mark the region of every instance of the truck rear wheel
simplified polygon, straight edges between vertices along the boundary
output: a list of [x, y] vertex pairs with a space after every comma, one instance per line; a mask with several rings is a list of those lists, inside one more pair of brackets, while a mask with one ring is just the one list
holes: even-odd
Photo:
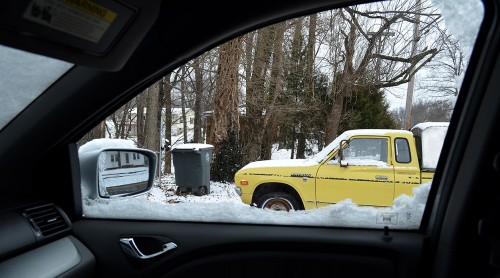
[[260, 197], [257, 202], [257, 207], [261, 208], [265, 208], [277, 211], [283, 211], [298, 210], [299, 205], [296, 199], [290, 195], [285, 193], [268, 193]]

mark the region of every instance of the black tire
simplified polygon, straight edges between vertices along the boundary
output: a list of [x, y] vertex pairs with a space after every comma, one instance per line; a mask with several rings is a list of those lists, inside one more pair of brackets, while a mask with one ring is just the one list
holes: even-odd
[[282, 211], [299, 210], [299, 204], [297, 200], [292, 196], [286, 193], [267, 193], [260, 197], [257, 201], [257, 207], [270, 209], [278, 211]]

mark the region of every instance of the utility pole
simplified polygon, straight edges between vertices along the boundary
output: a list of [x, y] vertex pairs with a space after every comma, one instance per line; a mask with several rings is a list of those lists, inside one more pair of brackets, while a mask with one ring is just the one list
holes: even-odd
[[[406, 115], [405, 120], [405, 129], [408, 130], [411, 128], [411, 112], [412, 108], [413, 96], [415, 78], [414, 69], [411, 72], [412, 75], [408, 84], [407, 90], [406, 107], [405, 111]], [[417, 49], [417, 43], [420, 38], [419, 25], [420, 21], [421, 5], [421, 0], [416, 0], [416, 13], [413, 34], [413, 39], [411, 53], [411, 59], [413, 59]]]

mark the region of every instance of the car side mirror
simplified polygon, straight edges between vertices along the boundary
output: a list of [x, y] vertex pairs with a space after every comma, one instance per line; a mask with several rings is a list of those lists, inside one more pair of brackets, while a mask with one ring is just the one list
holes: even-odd
[[348, 164], [344, 159], [344, 149], [347, 147], [349, 147], [349, 140], [341, 140], [340, 144], [339, 145], [339, 165], [342, 167], [347, 167], [348, 165]]
[[82, 193], [83, 197], [88, 197], [93, 199], [100, 198], [106, 198], [125, 197], [137, 195], [149, 192], [152, 188], [155, 176], [157, 164], [157, 157], [155, 153], [149, 150], [144, 149], [120, 148], [110, 148], [106, 149], [100, 149], [79, 153]]

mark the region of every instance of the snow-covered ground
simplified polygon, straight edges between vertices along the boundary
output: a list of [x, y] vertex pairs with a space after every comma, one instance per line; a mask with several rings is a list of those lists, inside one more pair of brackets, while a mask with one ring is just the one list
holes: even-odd
[[[210, 193], [203, 196], [197, 196], [194, 194], [186, 194], [176, 195], [175, 191], [177, 188], [175, 180], [175, 168], [172, 163], [172, 173], [170, 174], [162, 175], [160, 182], [156, 184], [152, 191], [148, 195], [148, 199], [157, 202], [174, 204], [172, 203], [191, 202], [205, 202], [210, 203], [223, 201], [228, 200], [226, 201], [242, 204], [240, 197], [236, 193], [235, 183], [224, 183], [211, 181], [210, 186]], [[273, 149], [271, 160], [280, 160], [289, 159], [291, 154], [291, 149], [278, 149], [276, 145]]]
[[[228, 183], [210, 182], [210, 194], [200, 196], [189, 194], [175, 195], [175, 173], [162, 176], [160, 182], [147, 194], [126, 198], [95, 199], [83, 198], [83, 211], [86, 218], [139, 219], [170, 221], [183, 221], [241, 223], [338, 227], [379, 228], [388, 227], [392, 229], [418, 229], [420, 224], [431, 183], [423, 184], [413, 190], [413, 196], [403, 195], [395, 199], [394, 206], [385, 208], [363, 207], [358, 206], [348, 199], [333, 205], [317, 209], [287, 212], [264, 209], [260, 209], [243, 203], [236, 193], [234, 183]], [[273, 153], [273, 159], [289, 159], [289, 153], [285, 149]], [[105, 138], [98, 141], [100, 148], [106, 146]], [[110, 138], [108, 144], [117, 145]]]

